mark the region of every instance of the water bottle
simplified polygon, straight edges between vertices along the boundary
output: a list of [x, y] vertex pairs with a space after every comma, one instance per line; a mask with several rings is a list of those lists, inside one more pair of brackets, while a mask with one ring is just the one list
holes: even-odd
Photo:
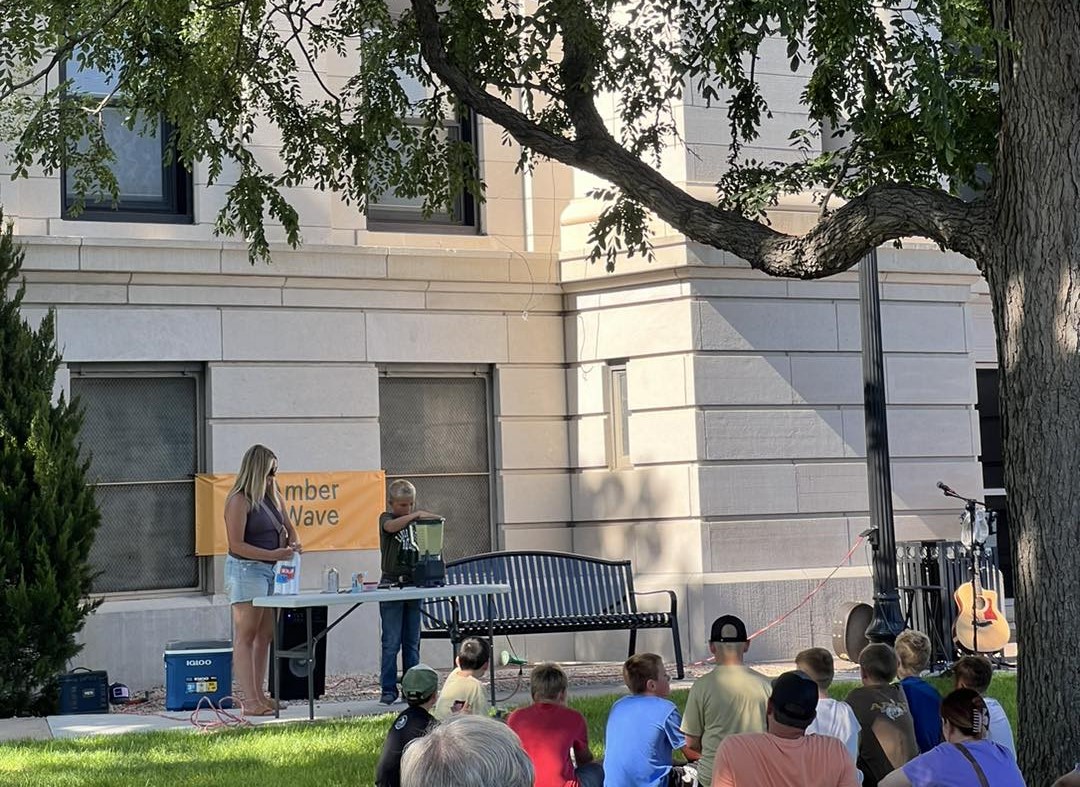
[[300, 591], [300, 552], [295, 552], [289, 560], [278, 561], [275, 565], [275, 595], [297, 595]]
[[324, 592], [336, 594], [339, 589], [339, 573], [335, 567], [330, 566], [325, 568], [325, 573]]

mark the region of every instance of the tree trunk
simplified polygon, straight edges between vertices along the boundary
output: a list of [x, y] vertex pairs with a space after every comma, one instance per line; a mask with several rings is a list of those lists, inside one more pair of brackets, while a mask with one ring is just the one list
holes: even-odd
[[1029, 785], [1048, 785], [1080, 761], [1080, 637], [1075, 624], [1080, 607], [1080, 367], [1080, 3], [1057, 0], [1024, 0], [1023, 5], [998, 4], [999, 22], [1019, 47], [1002, 55], [1001, 98], [1003, 105], [999, 160], [995, 181], [997, 212], [995, 253], [984, 261], [997, 328], [1003, 410], [1005, 474], [1016, 571], [1016, 625], [1019, 650], [1018, 721], [1019, 760]]

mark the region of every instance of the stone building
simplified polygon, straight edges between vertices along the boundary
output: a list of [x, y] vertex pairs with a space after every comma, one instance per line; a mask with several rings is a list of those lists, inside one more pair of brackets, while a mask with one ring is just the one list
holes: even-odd
[[[103, 205], [72, 219], [63, 177], [0, 180], [0, 200], [27, 248], [25, 313], [32, 321], [54, 307], [65, 365], [59, 387], [83, 400], [103, 523], [93, 555], [106, 601], [87, 623], [80, 660], [136, 687], [161, 682], [161, 650], [167, 640], [229, 637], [229, 613], [222, 586], [222, 558], [194, 556], [192, 474], [235, 471], [247, 446], [262, 442], [276, 450], [282, 470], [379, 469], [416, 480], [423, 505], [447, 514], [450, 556], [499, 549], [538, 548], [633, 560], [639, 589], [677, 589], [687, 660], [704, 658], [708, 623], [720, 612], [738, 612], [754, 628], [787, 611], [838, 564], [868, 522], [855, 273], [817, 282], [784, 281], [756, 274], [740, 261], [659, 227], [656, 260], [623, 259], [613, 275], [588, 262], [587, 227], [600, 208], [586, 196], [594, 181], [560, 165], [543, 164], [531, 175], [515, 172], [517, 149], [501, 144], [501, 130], [482, 120], [473, 128], [489, 199], [456, 217], [422, 221], [412, 204], [392, 198], [366, 216], [312, 187], [287, 192], [302, 217], [304, 245], [296, 251], [277, 244], [271, 264], [249, 264], [243, 244], [212, 234], [226, 186], [206, 184], [206, 167], [147, 178], [145, 168], [122, 173], [126, 198], [119, 213]], [[881, 251], [883, 314], [898, 539], [955, 538], [958, 510], [934, 488], [939, 478], [972, 495], [983, 494], [976, 374], [995, 369], [993, 328], [984, 286], [971, 262], [915, 240]], [[809, 644], [829, 645], [834, 611], [843, 600], [869, 599], [867, 553], [859, 550], [812, 602], [754, 644], [758, 659], [785, 659]], [[689, 189], [708, 195], [726, 157], [724, 109], [708, 108], [691, 93], [677, 110], [683, 137], [664, 158], [664, 174]], [[780, 42], [758, 64], [775, 115], [763, 130], [757, 157], [792, 157], [786, 134], [804, 119], [797, 100], [808, 74], [791, 73]], [[378, 660], [377, 610], [364, 607], [330, 636], [329, 671], [375, 671]], [[542, 636], [512, 643], [531, 659], [622, 659], [625, 633]], [[325, 562], [347, 572], [377, 567], [377, 552], [306, 555], [303, 585], [315, 587]], [[772, 215], [775, 226], [796, 232], [814, 220], [815, 205], [788, 203]], [[340, 83], [352, 73], [346, 61], [320, 60], [324, 80]], [[638, 645], [671, 656], [669, 638], [652, 631]], [[119, 160], [134, 162], [145, 140], [125, 136]], [[265, 129], [255, 141], [261, 155], [274, 156], [275, 136]], [[448, 661], [446, 645], [424, 645], [433, 664]]]

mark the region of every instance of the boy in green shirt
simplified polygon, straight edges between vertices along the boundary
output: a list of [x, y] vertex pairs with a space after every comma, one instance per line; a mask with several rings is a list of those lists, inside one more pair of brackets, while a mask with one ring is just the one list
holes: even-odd
[[686, 749], [701, 756], [697, 768], [699, 784], [705, 787], [711, 786], [714, 757], [720, 744], [727, 736], [747, 732], [764, 732], [766, 728], [766, 708], [772, 689], [770, 681], [764, 676], [745, 666], [743, 660], [749, 645], [745, 624], [735, 615], [723, 615], [712, 623], [709, 647], [717, 665], [712, 671], [695, 681], [690, 690], [681, 727], [686, 739]]
[[[379, 526], [382, 575], [379, 586], [410, 584], [412, 580], [412, 571], [418, 556], [414, 523], [416, 519], [434, 517], [428, 512], [415, 509], [416, 487], [407, 480], [400, 479], [392, 482], [388, 489], [388, 511], [380, 515]], [[401, 651], [403, 673], [419, 663], [421, 614], [419, 601], [380, 601], [381, 639], [381, 704], [390, 705], [398, 699], [397, 653]]]

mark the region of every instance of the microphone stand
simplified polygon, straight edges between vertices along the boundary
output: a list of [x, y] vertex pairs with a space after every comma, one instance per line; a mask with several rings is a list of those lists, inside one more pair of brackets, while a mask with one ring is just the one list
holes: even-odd
[[971, 529], [971, 544], [969, 548], [969, 566], [973, 593], [972, 606], [972, 651], [978, 655], [978, 600], [974, 597], [977, 575], [981, 567], [981, 557], [983, 549], [983, 542], [976, 541], [975, 534], [976, 530], [975, 519], [977, 507], [981, 506], [988, 510], [984, 502], [964, 497], [940, 481], [937, 484], [945, 496], [961, 500], [965, 503], [965, 510], [968, 516]]

